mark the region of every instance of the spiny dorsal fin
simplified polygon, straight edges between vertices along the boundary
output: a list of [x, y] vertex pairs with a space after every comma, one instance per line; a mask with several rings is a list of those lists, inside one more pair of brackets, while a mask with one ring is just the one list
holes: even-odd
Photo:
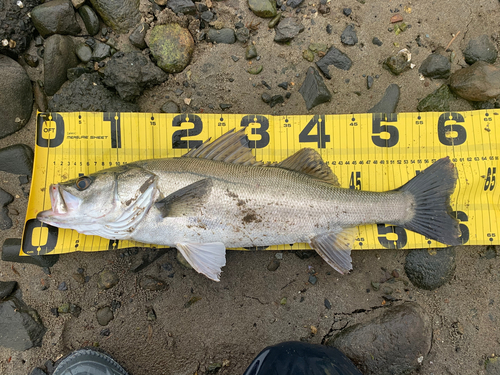
[[308, 148], [304, 148], [289, 157], [276, 165], [278, 167], [310, 175], [323, 181], [330, 183], [335, 186], [340, 186], [340, 185], [336, 176], [331, 170], [329, 166], [325, 164], [319, 153], [312, 149]]
[[263, 165], [263, 162], [257, 162], [248, 145], [249, 141], [245, 133], [245, 127], [236, 132], [234, 128], [212, 142], [209, 139], [196, 149], [192, 149], [187, 153], [182, 157], [201, 158], [235, 164], [252, 165]]

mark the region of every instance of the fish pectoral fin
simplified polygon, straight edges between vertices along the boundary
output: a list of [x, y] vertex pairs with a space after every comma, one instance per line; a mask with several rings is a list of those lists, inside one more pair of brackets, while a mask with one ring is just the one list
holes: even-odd
[[277, 164], [273, 166], [306, 174], [331, 184], [338, 187], [340, 186], [337, 176], [332, 171], [329, 166], [325, 164], [320, 154], [316, 151], [310, 148], [304, 148]]
[[195, 182], [174, 192], [166, 197], [155, 203], [156, 208], [160, 211], [162, 217], [196, 216], [200, 215], [200, 210], [202, 206], [206, 201], [211, 191], [213, 184], [212, 179], [206, 178]]
[[198, 272], [203, 274], [212, 280], [216, 281], [220, 281], [219, 278], [221, 273], [221, 269], [226, 263], [225, 255], [226, 249], [224, 244], [220, 242], [215, 242], [213, 243], [177, 243], [176, 247], [192, 267]]
[[337, 231], [331, 231], [317, 236], [311, 239], [310, 245], [329, 265], [342, 274], [348, 273], [352, 268], [351, 249], [357, 232], [355, 227], [353, 228], [341, 228]]

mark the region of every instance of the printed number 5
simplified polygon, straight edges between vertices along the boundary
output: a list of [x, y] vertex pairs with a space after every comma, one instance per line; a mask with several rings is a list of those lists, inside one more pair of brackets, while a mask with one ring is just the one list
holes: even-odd
[[[381, 147], [393, 147], [398, 143], [399, 139], [399, 133], [397, 127], [392, 125], [381, 125], [381, 122], [397, 122], [397, 114], [386, 114], [374, 113], [372, 119], [372, 140], [375, 145]], [[381, 137], [381, 133], [387, 133], [389, 136], [389, 138], [384, 137], [384, 138]]]

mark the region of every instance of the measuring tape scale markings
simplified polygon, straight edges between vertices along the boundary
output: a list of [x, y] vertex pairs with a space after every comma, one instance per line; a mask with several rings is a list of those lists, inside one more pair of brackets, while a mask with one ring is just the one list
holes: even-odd
[[[63, 230], [43, 225], [35, 220], [36, 213], [49, 207], [50, 198], [45, 190], [50, 184], [137, 160], [153, 158], [177, 157], [209, 138], [216, 139], [231, 128], [247, 127], [250, 144], [258, 160], [280, 161], [301, 148], [310, 147], [315, 148], [338, 176], [343, 186], [348, 188], [384, 191], [400, 186], [440, 157], [449, 155], [459, 170], [459, 180], [451, 203], [460, 222], [463, 243], [498, 243], [498, 208], [499, 194], [496, 188], [499, 137], [493, 125], [498, 119], [498, 114], [485, 111], [460, 113], [444, 113], [325, 115], [284, 116], [207, 114], [85, 113], [51, 113], [38, 115], [35, 169], [24, 235], [23, 247], [25, 254], [79, 251], [94, 251], [136, 246], [151, 246], [129, 241], [113, 241], [94, 236], [84, 236], [72, 230]], [[376, 226], [359, 227], [355, 248], [392, 248], [438, 246], [442, 245], [400, 227], [380, 224]], [[272, 246], [271, 249], [303, 249], [306, 244]]]

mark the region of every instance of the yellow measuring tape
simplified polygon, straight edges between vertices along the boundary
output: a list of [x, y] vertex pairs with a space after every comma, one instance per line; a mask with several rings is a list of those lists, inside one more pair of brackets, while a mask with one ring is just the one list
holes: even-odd
[[[497, 184], [497, 170], [499, 174], [500, 113], [494, 110], [468, 112], [380, 114], [272, 116], [264, 115], [212, 114], [95, 113], [38, 113], [33, 179], [23, 236], [21, 255], [40, 254], [58, 254], [79, 251], [98, 251], [147, 245], [133, 241], [116, 241], [80, 234], [73, 230], [51, 227], [36, 220], [37, 213], [50, 208], [49, 185], [142, 159], [179, 157], [209, 138], [215, 139], [232, 128], [248, 127], [247, 133], [256, 158], [265, 162], [279, 162], [304, 147], [315, 148], [338, 177], [343, 188], [384, 191], [399, 187], [441, 157], [449, 156], [457, 167], [459, 178], [451, 203], [453, 213], [460, 221], [462, 243], [473, 245], [500, 244], [500, 193]], [[354, 249], [414, 248], [443, 247], [443, 245], [400, 227], [381, 224], [359, 227]], [[268, 250], [292, 250], [310, 248], [305, 244], [271, 246]]]

